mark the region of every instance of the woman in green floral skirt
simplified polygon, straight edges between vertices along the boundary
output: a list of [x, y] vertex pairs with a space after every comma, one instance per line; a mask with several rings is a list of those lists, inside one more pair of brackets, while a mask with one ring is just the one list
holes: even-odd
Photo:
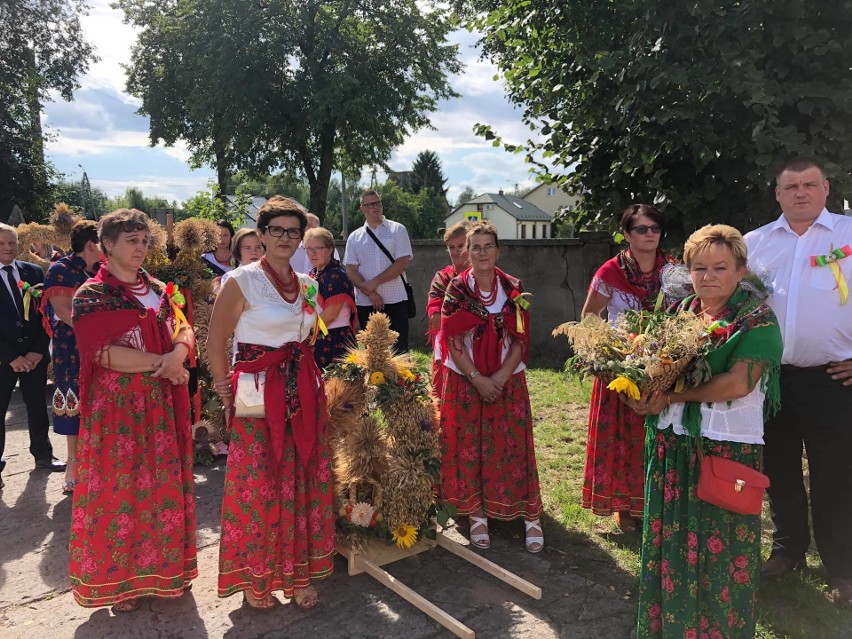
[[647, 415], [645, 508], [639, 600], [638, 638], [716, 639], [753, 637], [755, 629], [755, 605], [760, 564], [760, 515], [740, 515], [700, 500], [696, 494], [700, 467], [696, 446], [701, 446], [705, 454], [724, 457], [756, 469], [760, 469], [764, 420], [780, 406], [778, 374], [782, 352], [781, 334], [774, 314], [756, 294], [745, 289], [741, 283], [746, 273], [747, 249], [741, 234], [731, 226], [713, 225], [697, 230], [685, 243], [684, 256], [696, 294], [685, 299], [671, 309], [704, 316], [713, 349], [707, 357], [713, 377], [699, 386], [678, 392], [651, 393], [637, 401], [626, 400], [638, 413]]

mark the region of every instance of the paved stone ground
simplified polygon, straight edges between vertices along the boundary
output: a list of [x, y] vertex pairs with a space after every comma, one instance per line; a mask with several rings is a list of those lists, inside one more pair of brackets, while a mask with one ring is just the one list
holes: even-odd
[[[25, 414], [17, 390], [7, 420], [5, 488], [0, 491], [0, 638], [65, 639], [133, 639], [137, 638], [180, 639], [226, 638], [234, 639], [315, 637], [325, 639], [386, 638], [401, 639], [427, 639], [453, 637], [451, 633], [367, 575], [347, 576], [345, 559], [337, 557], [334, 576], [319, 584], [320, 606], [306, 613], [285, 602], [266, 615], [243, 608], [240, 596], [219, 600], [215, 590], [220, 507], [225, 464], [195, 469], [200, 573], [192, 591], [177, 601], [147, 600], [136, 613], [114, 616], [107, 608], [83, 609], [74, 603], [68, 578], [67, 549], [71, 499], [61, 494], [62, 474], [35, 470], [29, 453]], [[385, 567], [392, 575], [473, 629], [480, 638], [579, 639], [628, 639], [634, 631], [635, 599], [588, 578], [575, 556], [588, 550], [548, 546], [536, 557], [523, 551], [520, 522], [497, 525], [487, 558], [543, 588], [543, 599], [536, 601], [440, 548]], [[64, 458], [65, 438], [51, 434], [56, 456]], [[456, 531], [450, 531], [460, 541], [465, 541]], [[617, 569], [612, 567], [614, 583]]]

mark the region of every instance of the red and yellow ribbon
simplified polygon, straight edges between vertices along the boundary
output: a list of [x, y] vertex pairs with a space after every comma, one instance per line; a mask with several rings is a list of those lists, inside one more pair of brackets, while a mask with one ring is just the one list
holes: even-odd
[[179, 290], [179, 286], [173, 282], [169, 282], [166, 286], [166, 294], [175, 317], [175, 328], [172, 337], [173, 341], [177, 338], [183, 326], [191, 330], [191, 326], [182, 310], [181, 310], [186, 304], [186, 300], [184, 296]]
[[852, 255], [852, 247], [847, 245], [841, 248], [832, 249], [827, 255], [811, 256], [810, 260], [811, 266], [818, 267], [828, 266], [831, 270], [837, 284], [836, 288], [839, 292], [841, 300], [841, 305], [847, 304], [849, 297], [849, 289], [842, 271], [839, 261]]

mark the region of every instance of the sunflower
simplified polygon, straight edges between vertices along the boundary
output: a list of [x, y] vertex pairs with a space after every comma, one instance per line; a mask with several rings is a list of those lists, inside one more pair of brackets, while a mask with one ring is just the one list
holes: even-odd
[[343, 361], [348, 364], [356, 364], [358, 363], [358, 359], [355, 352], [350, 352], [345, 358]]
[[629, 397], [635, 400], [640, 399], [640, 392], [637, 384], [628, 378], [623, 376], [619, 376], [608, 385], [607, 389], [625, 393]]
[[376, 371], [378, 372], [373, 372], [370, 376], [370, 383], [374, 385], [381, 385], [385, 383], [385, 377], [382, 372]]
[[391, 530], [393, 539], [399, 548], [410, 548], [417, 542], [417, 530], [414, 526], [407, 524], [402, 524]]
[[409, 369], [402, 369], [400, 372], [400, 376], [407, 381], [414, 381], [416, 377]]

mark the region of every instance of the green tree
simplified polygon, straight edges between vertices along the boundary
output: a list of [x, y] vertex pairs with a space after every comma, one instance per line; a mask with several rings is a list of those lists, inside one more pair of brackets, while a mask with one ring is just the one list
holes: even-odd
[[431, 188], [436, 193], [443, 195], [447, 192], [445, 187], [447, 180], [444, 176], [440, 160], [435, 152], [428, 150], [424, 150], [419, 153], [413, 164], [411, 176], [410, 188], [412, 192], [418, 193], [425, 188]]
[[358, 167], [383, 164], [408, 133], [429, 125], [428, 113], [436, 109], [439, 100], [456, 96], [448, 83], [448, 75], [460, 71], [456, 47], [445, 40], [454, 25], [447, 10], [412, 0], [283, 0], [117, 0], [128, 21], [140, 30], [129, 71], [128, 90], [143, 100], [142, 112], [151, 117], [151, 142], [186, 140], [196, 163], [214, 162], [223, 191], [228, 171], [244, 167], [256, 173], [279, 169], [304, 176], [310, 187], [309, 208], [323, 219], [326, 211], [328, 188], [334, 167]]
[[476, 198], [477, 194], [470, 186], [466, 186], [459, 195], [456, 201], [456, 205], [457, 207], [472, 200]]
[[243, 184], [237, 187], [235, 201], [229, 202], [222, 198], [216, 181], [208, 184], [209, 191], [200, 191], [192, 198], [186, 201], [176, 215], [176, 221], [180, 221], [194, 217], [216, 221], [223, 219], [229, 222], [236, 228], [242, 225], [248, 210], [251, 195]]
[[41, 105], [54, 92], [69, 102], [78, 85], [77, 78], [88, 69], [89, 63], [95, 59], [92, 48], [83, 38], [79, 17], [87, 13], [88, 7], [83, 0], [3, 0], [0, 4], [0, 126], [0, 220], [8, 219], [12, 206], [17, 203], [32, 216], [43, 217], [42, 208], [49, 206], [49, 183], [53, 175], [51, 167], [44, 161]]
[[[436, 193], [430, 189], [424, 189], [419, 193], [411, 193], [401, 188], [394, 182], [389, 180], [378, 189], [381, 195], [385, 214], [388, 218], [405, 225], [410, 237], [414, 239], [432, 239], [439, 238], [444, 227], [444, 221], [448, 213], [444, 196]], [[357, 220], [361, 220], [349, 227], [353, 229], [363, 224], [363, 216], [359, 211]]]
[[[50, 185], [49, 200], [54, 203], [64, 202], [77, 212], [82, 211], [82, 206], [83, 198], [81, 181], [68, 181], [64, 175]], [[105, 192], [97, 187], [91, 187], [91, 207], [96, 211], [101, 214], [109, 212], [112, 201]]]
[[[584, 195], [576, 222], [590, 227], [613, 228], [619, 211], [634, 200], [653, 203], [663, 210], [675, 240], [708, 221], [731, 223], [745, 231], [778, 215], [771, 188], [776, 166], [791, 155], [810, 154], [826, 162], [835, 195], [849, 198], [852, 188], [852, 147], [848, 143], [852, 129], [852, 66], [848, 63], [852, 41], [852, 0], [819, 5], [788, 1], [768, 3], [755, 0], [699, 1], [687, 4], [643, 0], [627, 3], [572, 0], [539, 8], [523, 0], [473, 0], [462, 5], [473, 12], [468, 23], [483, 33], [484, 54], [497, 64], [512, 102], [523, 108], [523, 119], [540, 137], [506, 149], [525, 154], [545, 175]], [[477, 131], [500, 146], [500, 134], [483, 123]]]

